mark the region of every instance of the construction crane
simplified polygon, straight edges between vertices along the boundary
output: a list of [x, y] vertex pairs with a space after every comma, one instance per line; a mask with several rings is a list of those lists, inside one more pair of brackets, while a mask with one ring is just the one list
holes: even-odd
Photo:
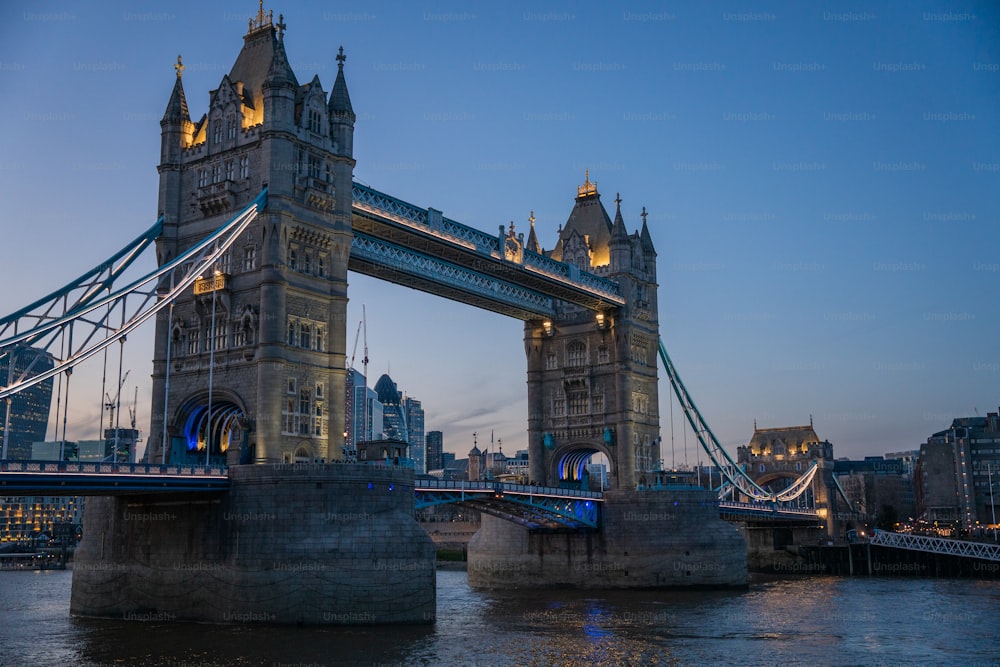
[[351, 357], [349, 362], [347, 366], [348, 370], [353, 369], [354, 362], [356, 355], [357, 348], [361, 333], [363, 322], [363, 320], [361, 320], [356, 331], [355, 339]]
[[[364, 335], [363, 357], [362, 361], [364, 370], [362, 382], [363, 386], [362, 405], [362, 434], [354, 433], [354, 446], [348, 446], [346, 439], [349, 432], [345, 429], [345, 441], [344, 452], [347, 462], [355, 462], [357, 458], [357, 443], [366, 438], [367, 424], [367, 373], [368, 357], [365, 308], [363, 304], [363, 317], [358, 326], [351, 357], [347, 365], [348, 370], [353, 371], [359, 339]], [[348, 397], [347, 412], [349, 419], [353, 419], [356, 390], [353, 384], [353, 373], [348, 373]]]
[[116, 409], [118, 408], [121, 390], [127, 380], [130, 370], [126, 370], [125, 374], [122, 379], [115, 397], [112, 399], [106, 392], [105, 394], [106, 402], [105, 407], [109, 412], [109, 420], [108, 429], [110, 430], [114, 428], [114, 417]]

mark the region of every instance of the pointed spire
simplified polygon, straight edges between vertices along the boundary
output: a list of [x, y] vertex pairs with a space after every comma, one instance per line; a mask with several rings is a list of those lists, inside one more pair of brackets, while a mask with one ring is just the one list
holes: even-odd
[[530, 229], [528, 239], [525, 248], [533, 252], [540, 254], [543, 252], [537, 238], [534, 224], [536, 219], [532, 210], [529, 216]]
[[[288, 61], [282, 38], [274, 40], [272, 56], [268, 71], [264, 81], [264, 86], [285, 85], [290, 85], [297, 88], [299, 84], [291, 67]], [[282, 36], [286, 26], [281, 21], [281, 28], [280, 33]], [[279, 15], [279, 22], [281, 18]]]
[[190, 120], [189, 112], [184, 93], [182, 83], [182, 75], [184, 68], [181, 56], [178, 54], [177, 63], [173, 66], [176, 72], [175, 84], [162, 120], [167, 121], [181, 122]]
[[284, 32], [287, 27], [283, 20], [283, 14], [279, 14], [279, 21], [275, 26], [278, 41], [283, 42], [283, 36]]
[[648, 215], [644, 206], [641, 214], [643, 222], [640, 234], [640, 240], [643, 251], [654, 256], [657, 255], [656, 254], [648, 227], [646, 219]]
[[343, 114], [349, 117], [352, 123], [356, 118], [351, 103], [343, 70], [346, 57], [344, 53], [343, 46], [340, 46], [336, 59], [338, 62], [338, 71], [334, 86], [329, 99], [328, 109], [331, 114]]
[[621, 201], [620, 194], [616, 193], [616, 213], [611, 232], [611, 242], [614, 243], [628, 242], [628, 234], [623, 219], [620, 208]]

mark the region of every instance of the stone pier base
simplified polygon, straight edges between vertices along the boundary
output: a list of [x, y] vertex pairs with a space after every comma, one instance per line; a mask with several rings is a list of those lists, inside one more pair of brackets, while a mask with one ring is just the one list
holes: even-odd
[[810, 562], [802, 554], [803, 550], [827, 544], [826, 529], [818, 526], [763, 526], [739, 524], [740, 529], [747, 543], [748, 559], [748, 568], [754, 572], [781, 574], [811, 574], [820, 573], [824, 571], [818, 564]]
[[605, 494], [601, 531], [589, 533], [551, 533], [533, 532], [517, 524], [487, 515], [482, 515], [482, 526], [469, 543], [468, 574], [470, 586], [480, 588], [500, 588], [566, 586], [585, 588], [635, 588], [742, 587], [748, 584], [746, 543], [736, 527], [720, 519], [712, 492], [697, 490], [665, 490], [661, 491], [610, 491]]
[[227, 493], [194, 497], [185, 494], [87, 498], [83, 520], [84, 537], [75, 554], [70, 612], [76, 615], [141, 620], [183, 620], [225, 623], [321, 624], [427, 623], [435, 620], [435, 550], [427, 534], [413, 519], [413, 475], [411, 470], [352, 464], [286, 464], [230, 466], [231, 488]]

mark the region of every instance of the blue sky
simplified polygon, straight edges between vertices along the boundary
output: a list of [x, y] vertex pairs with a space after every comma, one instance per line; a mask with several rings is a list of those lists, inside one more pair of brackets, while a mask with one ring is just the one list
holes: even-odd
[[[542, 245], [551, 248], [588, 167], [611, 213], [616, 191], [630, 232], [645, 205], [658, 257], [661, 336], [695, 401], [718, 436], [733, 451], [760, 427], [815, 423], [818, 434], [833, 441], [835, 455], [855, 457], [913, 448], [953, 419], [1000, 406], [1000, 306], [1000, 11], [991, 3], [599, 3], [290, 3], [264, 7], [285, 15], [287, 54], [301, 82], [317, 74], [328, 91], [335, 76], [337, 46], [347, 53], [346, 75], [358, 119], [355, 146], [357, 180], [488, 232], [511, 221], [524, 230], [532, 210]], [[5, 3], [0, 13], [0, 198], [0, 274], [9, 288], [0, 292], [0, 312], [10, 312], [96, 264], [155, 220], [160, 119], [169, 96], [178, 52], [185, 58], [184, 86], [193, 117], [206, 112], [209, 94], [234, 62], [256, 2], [226, 3], [224, 9], [181, 0], [163, 8], [147, 3]], [[473, 431], [503, 437], [506, 452], [525, 447], [525, 365], [520, 322], [352, 274], [348, 346], [366, 303], [371, 383], [388, 368], [401, 389], [424, 401], [427, 428], [445, 431], [445, 450], [467, 452]], [[76, 437], [93, 437], [100, 403], [99, 368], [74, 375]], [[139, 388], [140, 427], [148, 418], [149, 335], [129, 341], [126, 365]], [[669, 388], [661, 381], [661, 420], [665, 463], [670, 464]], [[683, 439], [675, 408], [677, 459]]]

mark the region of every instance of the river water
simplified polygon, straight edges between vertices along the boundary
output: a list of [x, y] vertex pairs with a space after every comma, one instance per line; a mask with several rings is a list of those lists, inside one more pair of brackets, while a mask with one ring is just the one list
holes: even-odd
[[362, 665], [381, 667], [409, 665], [479, 666], [524, 665], [883, 665], [912, 664], [977, 666], [1000, 665], [1000, 581], [931, 579], [806, 577], [755, 581], [748, 590], [694, 592], [523, 590], [488, 592], [470, 590], [464, 572], [438, 571], [437, 621], [433, 625], [338, 628], [303, 628], [81, 619], [69, 617], [71, 571], [0, 571], [0, 665], [153, 665], [186, 666], [257, 665], [279, 666]]

